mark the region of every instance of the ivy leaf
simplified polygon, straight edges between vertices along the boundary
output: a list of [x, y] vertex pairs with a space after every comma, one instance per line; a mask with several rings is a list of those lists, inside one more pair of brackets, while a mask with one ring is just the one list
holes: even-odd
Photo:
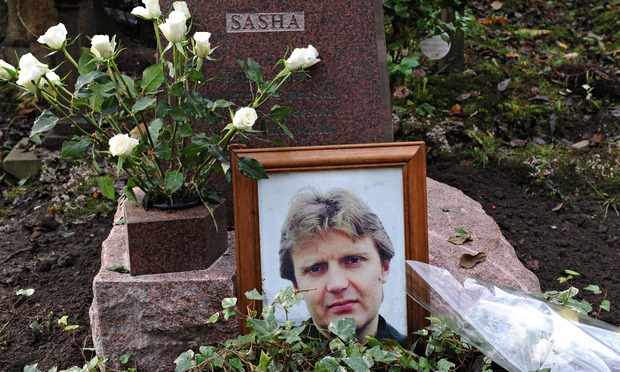
[[231, 298], [224, 298], [222, 301], [222, 307], [225, 309], [230, 308], [235, 306], [237, 302], [237, 298], [233, 297], [229, 297]]
[[26, 296], [27, 297], [33, 295], [35, 291], [35, 290], [31, 288], [29, 289], [21, 289], [16, 292], [16, 295]]
[[600, 294], [603, 292], [599, 289], [601, 288], [597, 285], [593, 285], [591, 284], [584, 288], [584, 290], [590, 291], [595, 294]]
[[81, 155], [88, 149], [92, 142], [88, 139], [83, 139], [79, 141], [65, 141], [62, 145], [61, 153], [62, 157], [67, 158], [79, 157]]
[[165, 179], [165, 185], [168, 192], [172, 194], [179, 190], [183, 186], [184, 178], [183, 174], [175, 170], [171, 170], [166, 172]]
[[320, 360], [315, 366], [315, 372], [335, 372], [346, 371], [346, 369], [340, 365], [339, 360], [331, 356], [327, 356]]
[[194, 358], [194, 353], [192, 350], [188, 350], [177, 357], [174, 362], [176, 365], [175, 372], [179, 372], [186, 371], [193, 369], [196, 365]]
[[599, 306], [602, 309], [608, 311], [610, 311], [610, 301], [608, 300], [602, 300]]
[[217, 322], [219, 318], [220, 314], [219, 312], [215, 312], [207, 321], [207, 324], [211, 324]]
[[119, 362], [120, 360], [121, 364], [125, 364], [129, 362], [132, 356], [132, 353], [130, 352], [126, 352], [128, 353], [122, 354], [119, 358]]
[[251, 179], [268, 179], [267, 173], [262, 165], [255, 159], [248, 157], [240, 157], [238, 163], [238, 168], [242, 175]]
[[374, 363], [370, 357], [366, 356], [352, 356], [343, 360], [352, 370], [357, 371], [366, 371], [370, 370]]
[[246, 299], [253, 300], [261, 301], [264, 299], [263, 295], [262, 295], [255, 289], [251, 290], [253, 291], [245, 292]]
[[355, 319], [347, 317], [335, 323], [330, 323], [327, 329], [335, 335], [342, 339], [342, 340], [347, 341], [355, 338]]
[[140, 82], [140, 86], [143, 91], [149, 92], [157, 90], [163, 83], [165, 79], [163, 68], [160, 64], [156, 64], [148, 67], [144, 70], [143, 75], [142, 81]]

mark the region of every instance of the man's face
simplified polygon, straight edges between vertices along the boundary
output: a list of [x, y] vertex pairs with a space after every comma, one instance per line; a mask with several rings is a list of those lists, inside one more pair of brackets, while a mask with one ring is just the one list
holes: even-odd
[[369, 334], [375, 335], [378, 321], [378, 312], [383, 296], [383, 284], [387, 279], [389, 268], [389, 262], [382, 262], [372, 238], [368, 237], [355, 241], [347, 234], [332, 229], [326, 236], [304, 244], [294, 249], [292, 255], [297, 289], [309, 290], [305, 295], [306, 304], [315, 324], [321, 329], [325, 329], [330, 323], [349, 317], [355, 319], [358, 336]]

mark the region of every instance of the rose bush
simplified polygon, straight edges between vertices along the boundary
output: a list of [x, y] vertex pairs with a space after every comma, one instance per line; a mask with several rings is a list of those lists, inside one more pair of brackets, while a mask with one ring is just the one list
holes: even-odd
[[[172, 203], [190, 197], [199, 197], [205, 204], [218, 200], [218, 193], [209, 186], [213, 173], [229, 173], [228, 148], [232, 141], [245, 141], [257, 131], [252, 127], [259, 117], [258, 110], [271, 98], [291, 75], [318, 62], [318, 53], [313, 46], [294, 50], [288, 58], [279, 60], [276, 66], [283, 66], [271, 80], [263, 78], [262, 67], [250, 59], [242, 67], [251, 84], [252, 100], [239, 105], [224, 99], [210, 99], [202, 94], [208, 78], [202, 72], [203, 62], [213, 62], [209, 31], [196, 32], [190, 37], [192, 16], [185, 1], [176, 1], [164, 21], [158, 0], [142, 0], [144, 5], [133, 9], [132, 14], [152, 22], [157, 42], [157, 62], [144, 70], [141, 79], [135, 79], [122, 73], [114, 60], [122, 51], [120, 43], [106, 35], [93, 35], [90, 47], [76, 61], [66, 49], [74, 40], [67, 40], [67, 31], [62, 23], [52, 27], [37, 40], [55, 53], [62, 53], [79, 74], [73, 90], [49, 66], [28, 53], [20, 58], [18, 69], [0, 59], [0, 81], [8, 82], [47, 101], [49, 107], [35, 121], [30, 138], [37, 142], [56, 125], [60, 118], [68, 120], [82, 133], [63, 144], [62, 153], [65, 157], [91, 157], [96, 168], [101, 154], [116, 162], [119, 175], [123, 169], [128, 179], [123, 194], [136, 203], [135, 186], [144, 192], [143, 205], [148, 207], [155, 203]], [[259, 115], [283, 129], [284, 133], [291, 135], [284, 123], [291, 110], [274, 104], [268, 111]], [[255, 178], [265, 176], [262, 166], [253, 160], [243, 158], [241, 172]], [[106, 175], [99, 178], [99, 186], [103, 195], [114, 199], [113, 176]], [[196, 130], [196, 122], [208, 127], [204, 133]]]

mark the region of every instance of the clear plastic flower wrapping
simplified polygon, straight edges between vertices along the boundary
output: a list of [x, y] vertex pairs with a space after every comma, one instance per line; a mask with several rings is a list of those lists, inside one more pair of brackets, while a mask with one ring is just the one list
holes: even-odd
[[407, 293], [435, 317], [439, 318], [463, 339], [478, 349], [496, 363], [510, 371], [534, 371], [546, 369], [565, 372], [582, 371], [620, 371], [620, 336], [618, 327], [544, 301], [526, 293], [496, 285], [479, 279], [461, 278], [442, 268], [416, 261], [407, 261]]

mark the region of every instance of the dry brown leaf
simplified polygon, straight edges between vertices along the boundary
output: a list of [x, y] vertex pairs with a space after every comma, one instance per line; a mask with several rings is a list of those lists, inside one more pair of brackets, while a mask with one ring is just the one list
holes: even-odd
[[490, 4], [493, 10], [498, 10], [502, 8], [503, 6], [503, 2], [499, 1], [494, 1]]
[[552, 209], [552, 212], [554, 212], [558, 211], [563, 208], [564, 204], [562, 203], [560, 203]]
[[393, 97], [396, 99], [403, 99], [411, 95], [411, 91], [405, 86], [399, 86], [394, 89]]
[[591, 136], [590, 141], [593, 143], [599, 143], [604, 140], [605, 136], [603, 133], [597, 132]]
[[509, 146], [515, 148], [519, 147], [523, 147], [527, 145], [528, 141], [526, 140], [517, 139], [513, 139], [509, 142]]
[[459, 104], [455, 104], [452, 108], [450, 112], [450, 115], [453, 116], [462, 116], [464, 115], [461, 107]]
[[456, 245], [461, 245], [470, 240], [472, 240], [470, 234], [463, 234], [465, 235], [457, 236], [451, 236], [447, 241]]
[[569, 46], [565, 43], [559, 40], [556, 40], [556, 44], [560, 47], [566, 50], [570, 49], [569, 48]]
[[487, 256], [485, 252], [480, 252], [475, 255], [467, 254], [467, 253], [462, 255], [458, 264], [462, 267], [466, 269], [470, 269], [474, 267], [476, 264], [485, 260]]

